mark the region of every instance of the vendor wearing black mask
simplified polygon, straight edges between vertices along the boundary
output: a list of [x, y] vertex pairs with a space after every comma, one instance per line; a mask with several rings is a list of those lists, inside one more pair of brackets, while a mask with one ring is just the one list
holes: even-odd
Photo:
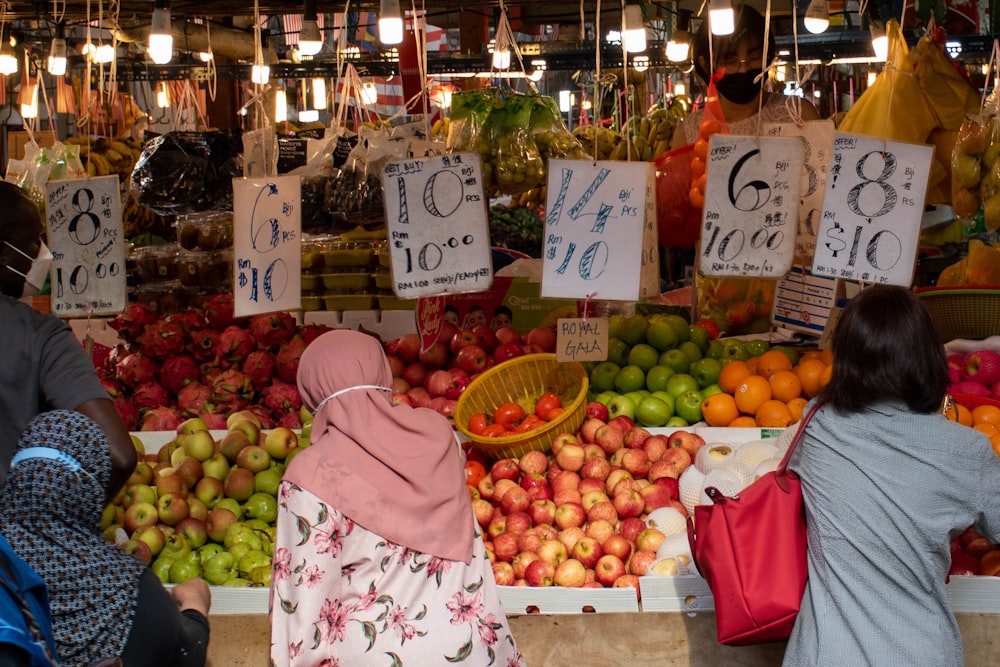
[[[772, 32], [764, 45], [765, 21], [759, 12], [743, 4], [736, 10], [735, 30], [730, 36], [716, 37], [709, 49], [709, 21], [704, 19], [693, 40], [692, 55], [695, 72], [707, 85], [713, 73], [724, 69], [723, 75], [716, 83], [720, 104], [731, 135], [758, 135], [758, 123], [792, 122], [794, 117], [780, 91], [772, 93], [762, 89], [760, 80], [755, 81], [762, 71], [762, 62], [770, 63], [776, 51]], [[677, 127], [672, 139], [672, 148], [694, 143], [697, 138], [703, 112], [699, 111], [691, 114]], [[814, 107], [806, 101], [799, 101], [798, 113], [803, 121], [815, 120], [819, 117]], [[715, 62], [715, 68], [710, 67], [710, 56]]]

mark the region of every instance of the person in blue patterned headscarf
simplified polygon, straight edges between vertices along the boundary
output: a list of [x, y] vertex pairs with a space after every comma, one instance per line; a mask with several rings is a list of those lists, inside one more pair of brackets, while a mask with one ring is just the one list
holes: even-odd
[[75, 411], [57, 410], [39, 414], [29, 424], [20, 439], [6, 484], [0, 493], [0, 531], [19, 555], [40, 575], [48, 587], [55, 639], [61, 665], [84, 667], [101, 658], [120, 656], [124, 667], [203, 667], [208, 641], [208, 611], [211, 593], [200, 578], [174, 587], [171, 595], [147, 566], [104, 539], [99, 528], [105, 501], [105, 490], [112, 467], [109, 443], [99, 424]]

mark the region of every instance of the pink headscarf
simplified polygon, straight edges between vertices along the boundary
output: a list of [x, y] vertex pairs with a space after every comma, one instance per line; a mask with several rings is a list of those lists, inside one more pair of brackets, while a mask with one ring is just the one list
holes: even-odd
[[318, 337], [307, 347], [300, 360], [297, 382], [305, 406], [315, 412], [311, 434], [311, 445], [298, 454], [286, 470], [283, 478], [313, 493], [369, 531], [405, 547], [452, 561], [470, 562], [474, 537], [470, 502], [464, 479], [464, 464], [452, 428], [445, 418], [431, 409], [392, 405], [390, 390], [392, 378], [390, 366], [378, 339], [353, 330], [333, 330]]

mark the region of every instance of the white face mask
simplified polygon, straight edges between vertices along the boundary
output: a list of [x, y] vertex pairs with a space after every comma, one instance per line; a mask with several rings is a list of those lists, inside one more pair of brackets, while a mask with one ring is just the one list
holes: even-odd
[[22, 293], [22, 297], [35, 295], [44, 287], [46, 278], [49, 274], [53, 258], [52, 254], [44, 242], [40, 242], [39, 254], [34, 258], [15, 246], [5, 241], [4, 244], [23, 256], [32, 260], [27, 273], [22, 273], [8, 265], [8, 269], [25, 279]]

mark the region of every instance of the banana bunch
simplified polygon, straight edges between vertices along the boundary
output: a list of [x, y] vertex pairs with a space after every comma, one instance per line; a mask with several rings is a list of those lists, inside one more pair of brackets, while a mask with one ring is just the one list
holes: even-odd
[[527, 209], [532, 211], [537, 210], [539, 206], [544, 206], [547, 195], [547, 185], [540, 185], [523, 192], [520, 196], [515, 199], [516, 207]]
[[609, 160], [618, 147], [622, 142], [622, 137], [616, 132], [608, 128], [589, 125], [575, 127], [573, 133], [580, 141], [587, 155], [595, 156], [595, 143], [597, 160]]
[[433, 124], [430, 132], [432, 141], [446, 141], [451, 127], [451, 119], [448, 117], [443, 117], [436, 120]]
[[132, 196], [128, 194], [122, 214], [123, 230], [126, 238], [130, 239], [143, 234], [158, 234], [159, 216]]
[[121, 180], [125, 180], [131, 175], [133, 168], [141, 153], [141, 143], [137, 140], [129, 138], [113, 139], [102, 137], [71, 137], [66, 139], [65, 143], [79, 146], [80, 156], [89, 176], [102, 176], [117, 174]]
[[629, 140], [618, 147], [611, 159], [626, 159], [648, 161], [668, 151], [675, 127], [690, 112], [691, 100], [686, 96], [675, 96], [667, 108], [655, 104], [645, 116], [633, 116], [624, 125]]

